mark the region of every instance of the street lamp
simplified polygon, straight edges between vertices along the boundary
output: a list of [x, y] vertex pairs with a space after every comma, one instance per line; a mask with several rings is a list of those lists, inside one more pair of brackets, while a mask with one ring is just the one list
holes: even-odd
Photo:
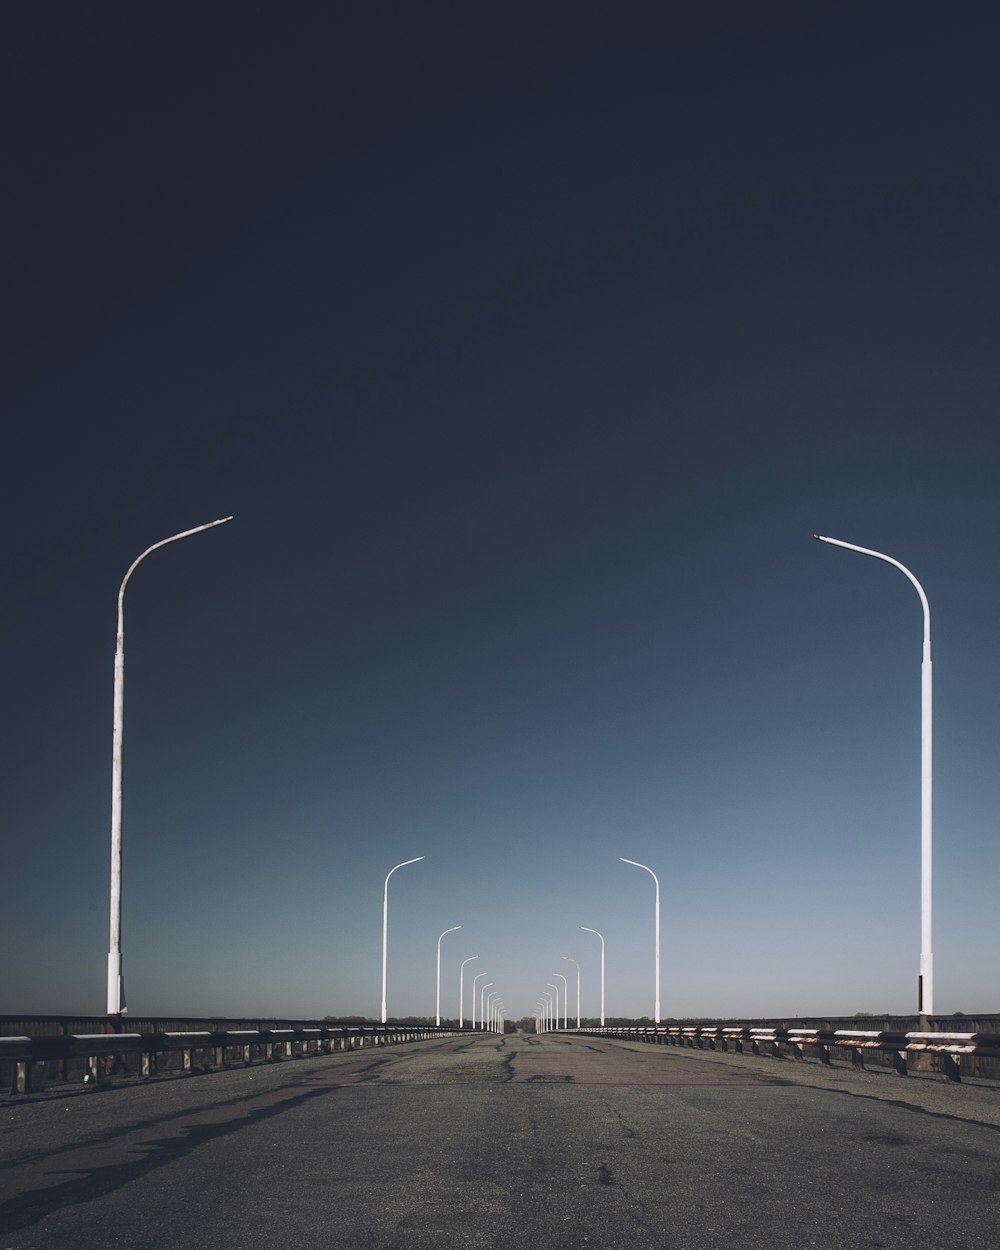
[[921, 673], [921, 945], [918, 976], [918, 1014], [929, 1017], [933, 1015], [932, 893], [932, 671], [930, 610], [925, 592], [913, 573], [899, 561], [885, 554], [830, 537], [814, 534], [817, 540], [879, 559], [894, 566], [906, 576], [917, 591], [923, 611], [923, 643]]
[[385, 1024], [387, 1020], [386, 999], [387, 967], [387, 923], [388, 901], [388, 882], [392, 874], [400, 868], [423, 860], [426, 856], [421, 856], [403, 862], [394, 866], [386, 876], [384, 887], [383, 915], [382, 956], [382, 985], [381, 1008], [381, 1022]]
[[564, 984], [563, 1013], [563, 1028], [568, 1028], [568, 978], [563, 974], [553, 971], [552, 974], [563, 980]]
[[445, 930], [439, 937], [437, 941], [436, 986], [436, 1024], [439, 1028], [441, 1023], [440, 1014], [440, 999], [441, 995], [440, 984], [441, 958], [441, 942], [443, 937], [452, 932], [462, 928], [460, 925]]
[[486, 1020], [484, 999], [486, 990], [495, 984], [492, 981], [484, 984], [480, 991], [480, 1010], [479, 1021], [481, 1029], [486, 1027]]
[[123, 606], [125, 588], [132, 574], [140, 562], [153, 551], [165, 545], [230, 521], [234, 517], [228, 516], [176, 534], [155, 543], [142, 552], [129, 567], [121, 583], [118, 595], [116, 648], [114, 666], [111, 851], [110, 899], [110, 929], [107, 980], [107, 1015], [119, 1015], [126, 1012], [121, 942], [122, 896], [122, 766], [124, 671], [124, 629]]
[[660, 1020], [660, 895], [659, 882], [656, 874], [648, 866], [620, 857], [620, 861], [645, 870], [653, 877], [655, 884], [655, 984], [654, 1023], [659, 1024]]
[[582, 930], [593, 933], [598, 936], [601, 942], [601, 1001], [600, 1022], [602, 1029], [605, 1024], [605, 941], [603, 935], [595, 929], [589, 928], [586, 926], [580, 926]]
[[580, 1001], [580, 963], [572, 957], [562, 956], [567, 961], [572, 962], [576, 965], [577, 973], [577, 1029], [581, 1028]]
[[472, 1026], [474, 1030], [476, 1026], [476, 989], [477, 983], [480, 979], [488, 974], [483, 972], [475, 975], [472, 986]]
[[[460, 968], [460, 1006], [459, 1027], [464, 1029], [464, 968], [467, 963], [479, 958], [479, 954], [468, 958], [463, 961]], [[474, 1013], [474, 1004], [473, 1006], [473, 1015]]]
[[554, 999], [555, 1011], [554, 1022], [556, 1031], [559, 1027], [559, 995], [558, 986], [554, 983], [547, 983], [547, 986], [551, 988], [555, 993]]

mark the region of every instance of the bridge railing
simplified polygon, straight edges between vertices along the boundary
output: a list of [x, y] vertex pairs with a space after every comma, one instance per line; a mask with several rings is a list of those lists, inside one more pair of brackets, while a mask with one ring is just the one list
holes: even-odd
[[955, 1082], [964, 1075], [1000, 1080], [1000, 1034], [977, 1032], [934, 1032], [762, 1026], [746, 1024], [728, 1025], [706, 1025], [586, 1027], [571, 1032], [659, 1044], [769, 1056], [773, 1058], [814, 1059], [829, 1065], [835, 1056], [846, 1058], [856, 1067], [864, 1067], [866, 1057], [876, 1057], [901, 1075], [920, 1070], [936, 1071]]
[[159, 1072], [191, 1073], [323, 1054], [430, 1039], [471, 1031], [466, 1029], [405, 1023], [301, 1023], [271, 1022], [253, 1027], [224, 1027], [219, 1021], [208, 1021], [205, 1028], [156, 1028], [124, 1033], [116, 1021], [103, 1032], [68, 1031], [0, 1036], [0, 1078], [12, 1094], [25, 1094], [53, 1079], [67, 1081], [78, 1075], [90, 1083], [122, 1075], [150, 1077]]

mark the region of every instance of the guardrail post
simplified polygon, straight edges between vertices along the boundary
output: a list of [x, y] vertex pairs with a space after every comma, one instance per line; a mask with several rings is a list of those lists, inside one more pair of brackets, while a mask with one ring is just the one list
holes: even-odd
[[957, 1083], [961, 1081], [961, 1072], [960, 1061], [954, 1056], [945, 1052], [940, 1052], [939, 1056], [941, 1069], [948, 1080]]
[[32, 1092], [32, 1084], [33, 1064], [31, 1060], [21, 1060], [16, 1062], [15, 1069], [15, 1077], [11, 1093], [24, 1094]]

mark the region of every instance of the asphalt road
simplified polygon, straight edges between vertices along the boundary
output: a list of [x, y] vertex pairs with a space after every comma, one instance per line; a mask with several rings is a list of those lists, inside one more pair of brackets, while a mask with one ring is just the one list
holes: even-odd
[[349, 1247], [353, 1250], [417, 1250], [432, 1247], [596, 1247], [600, 1250], [715, 1250], [734, 1243], [751, 1250], [796, 1248], [997, 1250], [1000, 1245], [1000, 1090], [787, 1062], [551, 1035], [468, 1038], [343, 1054], [119, 1088], [75, 1091], [1, 1104], [0, 1249], [104, 1247], [184, 1250], [188, 1247]]

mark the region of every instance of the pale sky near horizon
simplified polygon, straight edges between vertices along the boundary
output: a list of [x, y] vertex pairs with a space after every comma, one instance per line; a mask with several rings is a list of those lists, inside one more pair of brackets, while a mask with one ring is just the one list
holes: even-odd
[[232, 26], [221, 7], [173, 23], [16, 3], [8, 15], [9, 237], [6, 350], [3, 870], [1, 1013], [103, 1012], [107, 953], [113, 649], [118, 582], [136, 554], [165, 536], [229, 513], [234, 522], [155, 552], [134, 574], [126, 596], [124, 962], [131, 1014], [378, 1015], [383, 876], [398, 861], [424, 855], [390, 882], [389, 1015], [434, 1014], [436, 939], [443, 929], [444, 1015], [457, 1015], [459, 961], [474, 954], [513, 1017], [529, 1015], [546, 984], [581, 961], [584, 1015], [598, 1011], [599, 929], [607, 940], [607, 1014], [653, 1014], [653, 881], [619, 856], [650, 865], [662, 880], [662, 1016], [812, 1015], [914, 1011], [919, 947], [920, 601], [904, 577], [883, 563], [812, 541], [814, 531], [886, 552], [911, 568], [930, 596], [934, 640], [935, 1004], [938, 1013], [1000, 1011], [993, 931], [1000, 883], [998, 353], [1000, 179], [994, 9], [830, 4], [805, 12], [721, 6], [687, 18], [533, 20], [364, 15], [252, 16]]

